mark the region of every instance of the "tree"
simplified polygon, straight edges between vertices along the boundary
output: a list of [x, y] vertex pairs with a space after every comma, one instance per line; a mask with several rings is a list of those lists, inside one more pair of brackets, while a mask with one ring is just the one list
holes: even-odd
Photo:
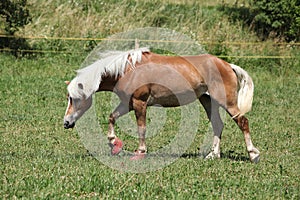
[[0, 3], [0, 15], [1, 19], [0, 20], [2, 23], [0, 24], [1, 28], [4, 28], [5, 34], [9, 37], [0, 37], [0, 47], [1, 49], [6, 48], [13, 49], [16, 56], [17, 54], [17, 50], [22, 48], [23, 49], [27, 49], [30, 47], [29, 46], [25, 39], [21, 38], [17, 38], [13, 37], [14, 35], [19, 29], [23, 27], [31, 21], [31, 17], [29, 13], [29, 10], [26, 8], [27, 0], [1, 0]]
[[277, 37], [284, 40], [289, 41], [300, 41], [300, 0], [290, 0], [286, 1], [274, 0], [250, 0], [251, 9], [255, 15], [253, 23], [254, 28], [259, 34], [265, 38], [268, 37]]

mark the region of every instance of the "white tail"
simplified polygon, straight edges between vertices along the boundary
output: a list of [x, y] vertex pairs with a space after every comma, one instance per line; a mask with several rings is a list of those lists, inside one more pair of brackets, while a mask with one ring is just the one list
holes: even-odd
[[239, 116], [243, 116], [246, 113], [251, 110], [253, 98], [254, 89], [254, 85], [252, 79], [245, 70], [238, 66], [233, 64], [230, 64], [232, 68], [235, 72], [238, 79], [239, 88], [238, 95], [238, 107], [240, 110]]

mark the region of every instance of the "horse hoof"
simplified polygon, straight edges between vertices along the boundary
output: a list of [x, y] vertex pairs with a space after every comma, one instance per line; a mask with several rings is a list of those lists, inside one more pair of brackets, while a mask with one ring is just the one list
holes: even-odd
[[250, 151], [249, 150], [249, 154], [251, 162], [256, 163], [258, 163], [260, 159], [260, 153], [258, 149], [254, 148]]
[[145, 152], [136, 151], [134, 154], [135, 155], [131, 157], [130, 160], [141, 160], [145, 158], [146, 154]]
[[112, 146], [111, 153], [112, 155], [116, 155], [120, 153], [122, 151], [123, 143], [119, 138], [115, 138], [115, 141], [112, 143], [111, 148]]
[[220, 158], [220, 154], [215, 154], [214, 152], [210, 152], [209, 154], [205, 156], [205, 159], [209, 160], [210, 159]]
[[252, 162], [256, 164], [260, 161], [260, 155], [257, 155], [257, 156], [251, 159], [251, 163]]

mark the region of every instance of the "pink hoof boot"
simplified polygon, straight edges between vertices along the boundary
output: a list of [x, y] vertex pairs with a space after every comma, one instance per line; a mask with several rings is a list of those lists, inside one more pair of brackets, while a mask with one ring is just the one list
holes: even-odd
[[112, 147], [111, 152], [112, 155], [116, 155], [118, 154], [122, 151], [123, 143], [120, 139], [116, 137], [114, 142], [111, 144], [111, 149]]
[[141, 160], [145, 158], [146, 154], [146, 152], [143, 152], [139, 150], [137, 150], [134, 152], [134, 156], [131, 157], [130, 160]]

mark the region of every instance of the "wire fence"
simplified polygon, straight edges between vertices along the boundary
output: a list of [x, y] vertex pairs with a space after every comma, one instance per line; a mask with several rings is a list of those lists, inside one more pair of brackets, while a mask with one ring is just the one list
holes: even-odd
[[[131, 39], [103, 38], [94, 38], [72, 37], [59, 37], [37, 36], [20, 36], [20, 37], [9, 35], [1, 35], [0, 33], [0, 38], [28, 39], [31, 40], [49, 40], [72, 41], [100, 41], [111, 40], [128, 42], [129, 41], [135, 41], [136, 38]], [[58, 53], [67, 54], [83, 54], [87, 52], [80, 51], [74, 52], [76, 51], [59, 50], [55, 50], [33, 49], [18, 49], [4, 48], [0, 48], [0, 52], [9, 52], [32, 53], [51, 53], [60, 54]], [[266, 59], [286, 59], [295, 58], [295, 56], [285, 55], [280, 56], [276, 55], [238, 55], [222, 55], [217, 57], [226, 58], [244, 58], [261, 59], [265, 58]], [[199, 44], [210, 45], [221, 45], [219, 44], [231, 46], [233, 45], [238, 46], [254, 46], [264, 44], [261, 42], [253, 42], [231, 41], [225, 41], [221, 42], [215, 41], [199, 41]], [[171, 42], [178, 43], [183, 43], [183, 42], [187, 43], [187, 41], [169, 40], [138, 40], [142, 42], [173, 43]], [[274, 42], [270, 45], [277, 46], [284, 46], [289, 47], [293, 46], [300, 47], [300, 43], [292, 43], [280, 42], [276, 43]]]

